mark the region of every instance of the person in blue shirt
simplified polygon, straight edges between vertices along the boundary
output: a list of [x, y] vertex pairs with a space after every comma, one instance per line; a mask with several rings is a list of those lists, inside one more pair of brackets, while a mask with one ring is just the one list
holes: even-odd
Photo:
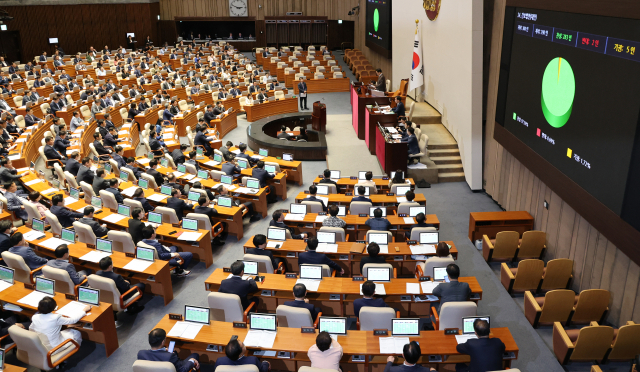
[[261, 188], [265, 187], [268, 188], [267, 201], [271, 203], [277, 201], [276, 191], [274, 185], [268, 185], [267, 181], [274, 178], [276, 174], [271, 174], [264, 169], [264, 161], [260, 160], [256, 164], [256, 166], [252, 170], [252, 177], [257, 179], [260, 183]]
[[354, 308], [354, 314], [359, 318], [359, 313], [362, 307], [389, 307], [382, 298], [374, 298], [375, 290], [375, 283], [368, 280], [362, 284], [362, 288], [363, 298], [358, 299], [354, 300], [353, 304]]
[[373, 204], [372, 200], [366, 196], [365, 195], [366, 191], [366, 187], [364, 186], [358, 186], [356, 190], [357, 190], [357, 194], [358, 196], [353, 197], [351, 201], [354, 202], [368, 202]]
[[316, 201], [321, 203], [323, 208], [323, 212], [327, 212], [328, 208], [325, 204], [324, 201], [316, 197], [317, 192], [317, 188], [314, 184], [309, 187], [309, 196], [303, 199], [303, 201]]
[[118, 204], [122, 204], [124, 199], [118, 188], [118, 181], [116, 178], [112, 178], [107, 181], [108, 183], [109, 181], [109, 187], [104, 190], [113, 194]]
[[122, 167], [126, 166], [126, 161], [125, 161], [123, 156], [124, 150], [121, 146], [116, 146], [114, 149], [115, 154], [112, 154], [112, 157], [116, 162], [119, 168]]
[[365, 223], [371, 230], [382, 231], [389, 231], [391, 227], [390, 222], [386, 218], [382, 217], [382, 211], [379, 207], [374, 210], [374, 217], [368, 219]]
[[408, 127], [408, 133], [409, 133], [407, 137], [401, 139], [400, 142], [404, 142], [408, 143], [408, 155], [412, 155], [420, 153], [419, 143], [417, 138], [415, 134], [415, 128], [411, 127]]
[[[162, 260], [169, 261], [169, 265], [174, 267], [177, 266], [176, 273], [178, 276], [185, 277], [191, 273], [186, 269], [194, 256], [191, 252], [177, 252], [177, 246], [166, 247], [159, 243], [156, 237], [155, 229], [151, 226], [147, 226], [142, 230], [143, 238], [142, 242], [155, 248], [160, 259]], [[182, 259], [183, 263], [179, 265], [178, 258]]]

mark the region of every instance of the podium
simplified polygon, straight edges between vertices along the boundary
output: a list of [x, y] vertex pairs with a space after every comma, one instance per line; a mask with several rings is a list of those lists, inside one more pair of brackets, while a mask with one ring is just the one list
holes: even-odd
[[313, 130], [326, 133], [326, 105], [320, 102], [321, 101], [317, 101], [313, 103], [312, 122], [312, 128]]

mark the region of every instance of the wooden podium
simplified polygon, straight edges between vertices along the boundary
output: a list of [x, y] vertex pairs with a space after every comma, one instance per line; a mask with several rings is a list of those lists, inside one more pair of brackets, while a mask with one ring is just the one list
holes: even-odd
[[313, 103], [312, 122], [312, 130], [318, 131], [326, 133], [326, 105], [320, 102], [321, 101], [317, 101]]

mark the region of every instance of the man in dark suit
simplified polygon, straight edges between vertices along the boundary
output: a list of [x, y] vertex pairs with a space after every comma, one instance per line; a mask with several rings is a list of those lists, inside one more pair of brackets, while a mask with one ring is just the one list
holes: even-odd
[[252, 298], [248, 298], [248, 295], [258, 291], [257, 283], [251, 278], [245, 280], [241, 279], [244, 274], [244, 263], [241, 261], [235, 261], [230, 268], [233, 276], [230, 278], [222, 280], [219, 290], [219, 292], [224, 293], [235, 294], [239, 296], [244, 310], [246, 310], [252, 302], [254, 304], [253, 309], [257, 309], [259, 301], [258, 297], [253, 296]]
[[113, 127], [109, 127], [109, 132], [103, 139], [104, 146], [109, 146], [107, 147], [115, 148], [117, 145], [117, 132], [116, 128], [112, 126]]
[[[119, 293], [122, 295], [131, 289], [132, 285], [120, 275], [113, 272], [113, 263], [111, 257], [104, 257], [99, 262], [99, 266], [101, 270], [97, 271], [96, 275], [113, 280]], [[135, 302], [125, 309], [130, 314], [135, 314], [143, 310], [145, 308], [137, 302]], [[145, 283], [137, 283], [132, 286], [137, 287], [140, 291], [140, 293], [144, 293], [145, 287]], [[125, 301], [139, 293], [135, 291], [124, 297]]]
[[404, 345], [403, 350], [403, 355], [404, 361], [403, 365], [393, 366], [393, 364], [395, 357], [390, 355], [387, 359], [387, 363], [385, 367], [384, 372], [423, 372], [436, 371], [436, 369], [424, 367], [417, 364], [421, 355], [421, 350], [419, 345], [417, 341], [412, 341], [409, 343]]
[[129, 157], [125, 159], [126, 164], [125, 168], [132, 170], [136, 179], [140, 179], [141, 173], [141, 169], [135, 166], [135, 160], [133, 157]]
[[105, 148], [102, 142], [102, 137], [100, 133], [97, 132], [93, 134], [94, 140], [93, 144], [96, 151], [99, 155], [107, 155], [111, 153], [111, 150]]
[[17, 174], [17, 170], [13, 167], [11, 159], [7, 158], [2, 158], [0, 161], [0, 181], [2, 185], [12, 182], [16, 181], [16, 180], [21, 178], [21, 176]]
[[204, 147], [204, 152], [205, 156], [210, 156], [213, 152], [213, 150], [209, 142], [214, 140], [214, 138], [212, 137], [207, 137], [204, 133], [205, 128], [198, 126], [200, 125], [196, 126], [196, 135], [194, 139], [194, 143], [196, 146], [200, 146]]
[[267, 240], [265, 234], [256, 234], [253, 239], [253, 243], [254, 247], [252, 248], [247, 248], [245, 253], [254, 255], [267, 256], [270, 260], [272, 264], [273, 269], [277, 269], [280, 262], [284, 263], [282, 259], [278, 257], [274, 257], [271, 251], [265, 249], [267, 244]]
[[31, 107], [27, 107], [29, 108], [26, 108], [26, 114], [24, 117], [25, 122], [26, 126], [31, 126], [36, 124], [42, 120], [31, 113], [32, 110]]
[[387, 307], [387, 305], [382, 298], [374, 298], [376, 284], [374, 282], [367, 280], [362, 286], [361, 290], [363, 294], [363, 298], [356, 299], [353, 303], [354, 310], [354, 314], [359, 318], [359, 312], [361, 308], [366, 306], [371, 307]]
[[359, 186], [356, 188], [357, 194], [352, 198], [351, 202], [366, 202], [373, 203], [371, 199], [366, 196], [365, 195], [366, 191], [366, 187], [364, 186]]
[[165, 346], [166, 340], [166, 331], [160, 328], [156, 328], [149, 333], [149, 343], [151, 347], [151, 350], [141, 350], [138, 352], [137, 359], [142, 360], [168, 362], [174, 365], [176, 372], [188, 372], [195, 368], [199, 370], [199, 354], [195, 353], [191, 354], [185, 361], [179, 359], [177, 352], [168, 352]]
[[109, 183], [108, 181], [104, 179], [105, 169], [103, 168], [99, 168], [96, 172], [96, 174], [93, 180], [92, 185], [94, 191], [97, 196], [99, 196], [101, 190], [105, 190], [109, 187]]
[[307, 251], [299, 254], [299, 259], [298, 261], [299, 265], [307, 264], [320, 265], [324, 264], [328, 265], [331, 269], [335, 270], [341, 274], [344, 274], [344, 270], [337, 264], [328, 258], [325, 254], [315, 252], [319, 241], [315, 238], [309, 238], [307, 241]]
[[405, 108], [400, 96], [397, 96], [395, 97], [396, 107], [392, 108], [391, 111], [397, 114], [399, 118], [400, 117], [404, 117], [405, 115]]
[[145, 223], [141, 221], [146, 215], [143, 209], [139, 207], [132, 208], [131, 214], [132, 218], [128, 221], [128, 231], [132, 238], [134, 244], [138, 244], [139, 241], [143, 240], [143, 234], [142, 232], [144, 227], [146, 227]]
[[282, 139], [288, 139], [291, 137], [286, 131], [286, 126], [284, 125], [282, 125], [280, 131], [280, 132], [277, 136], [277, 138]]
[[408, 130], [409, 134], [406, 138], [403, 138], [399, 141], [408, 143], [408, 154], [411, 155], [420, 153], [419, 143], [417, 138], [415, 135], [415, 128], [411, 127], [410, 127], [406, 130]]
[[317, 188], [314, 184], [309, 187], [309, 196], [303, 199], [303, 201], [313, 201], [320, 202], [322, 205], [324, 212], [327, 212], [327, 206], [325, 205], [323, 200], [317, 198], [316, 196], [317, 192]]
[[[212, 227], [216, 223], [215, 219], [218, 214], [215, 208], [208, 207], [212, 201], [207, 201], [207, 197], [201, 196], [198, 201], [198, 205], [194, 209], [194, 213], [204, 214], [209, 217]], [[217, 232], [221, 228], [223, 228], [223, 232], [212, 241], [216, 245], [223, 245], [227, 232], [226, 223], [222, 222], [223, 227], [219, 227], [213, 232]]]
[[476, 319], [474, 322], [474, 331], [478, 338], [466, 340], [467, 342], [458, 344], [456, 348], [459, 353], [469, 355], [470, 359], [469, 365], [462, 363], [456, 364], [456, 372], [482, 372], [500, 370], [503, 365], [503, 355], [505, 351], [505, 344], [498, 338], [489, 338], [490, 328], [489, 324], [486, 320]]
[[101, 225], [96, 221], [94, 220], [94, 216], [95, 208], [91, 206], [86, 206], [83, 212], [84, 217], [77, 221], [90, 226], [96, 237], [101, 237], [107, 235], [108, 231], [106, 224]]
[[306, 238], [309, 234], [299, 234], [299, 235], [294, 233], [295, 230], [284, 223], [284, 214], [279, 210], [275, 210], [272, 215], [272, 219], [269, 224], [269, 226], [288, 229], [290, 232], [293, 239], [302, 239]]
[[177, 247], [175, 246], [167, 247], [163, 245], [157, 240], [155, 230], [152, 226], [147, 226], [142, 229], [143, 238], [142, 242], [155, 248], [160, 259], [165, 261], [169, 261], [169, 265], [172, 267], [176, 267], [175, 273], [180, 277], [185, 277], [189, 275], [191, 271], [186, 270], [194, 255], [190, 252], [177, 252]]
[[183, 164], [186, 160], [184, 154], [184, 152], [189, 146], [185, 144], [181, 144], [179, 149], [176, 149], [172, 151], [171, 155], [175, 165], [179, 164]]
[[471, 294], [471, 291], [468, 283], [464, 282], [459, 282], [458, 279], [460, 275], [460, 270], [457, 264], [449, 264], [446, 269], [449, 282], [447, 283], [441, 283], [433, 289], [433, 295], [440, 297], [440, 308], [445, 302], [468, 301]]
[[53, 146], [55, 150], [59, 152], [62, 156], [66, 158], [67, 155], [66, 150], [70, 145], [70, 141], [66, 139], [66, 134], [68, 133], [64, 130], [61, 130], [55, 140]]
[[10, 242], [10, 237], [14, 229], [11, 221], [7, 220], [2, 220], [4, 221], [0, 221], [0, 253], [7, 251], [11, 247]]
[[57, 194], [52, 197], [52, 205], [50, 209], [51, 213], [55, 215], [62, 226], [65, 228], [71, 227], [76, 219], [83, 217], [83, 213], [76, 212], [69, 209], [63, 206], [63, 194]]
[[332, 184], [336, 186], [336, 188], [338, 188], [337, 184], [338, 183], [330, 178], [331, 174], [331, 172], [329, 169], [325, 169], [323, 173], [324, 178], [317, 183], [322, 184]]
[[107, 133], [108, 135], [108, 130], [106, 121], [102, 119], [99, 119], [98, 122], [98, 132], [101, 134], [102, 138], [106, 137]]
[[[44, 153], [47, 158], [47, 160], [52, 160], [56, 159], [61, 161], [64, 164], [66, 164], [66, 158], [61, 154], [53, 147], [54, 141], [53, 137], [49, 136], [48, 136], [46, 137], [45, 138], [45, 142]], [[49, 164], [53, 165], [53, 162], [49, 163], [48, 161]]]
[[[109, 186], [104, 190], [113, 194], [118, 204], [122, 204], [124, 199], [118, 188], [118, 182], [117, 178], [112, 178], [108, 180], [105, 180], [108, 182]], [[94, 186], [95, 188], [95, 184], [94, 182]]]
[[193, 204], [188, 204], [182, 199], [180, 199], [181, 193], [179, 189], [174, 188], [171, 193], [171, 197], [167, 198], [166, 205], [167, 209], [168, 208], [174, 209], [176, 213], [179, 220], [183, 220], [182, 219], [184, 215], [184, 209], [189, 210], [193, 209]]
[[204, 114], [204, 118], [205, 122], [207, 125], [210, 124], [211, 121], [215, 119], [216, 114], [214, 112], [213, 105], [209, 105], [211, 104], [207, 105], [206, 110]]
[[[216, 101], [216, 104], [212, 112], [216, 116], [221, 114], [226, 111], [225, 110], [224, 106], [223, 106], [221, 101]], [[207, 124], [209, 124], [208, 122]]]
[[[299, 80], [298, 86], [300, 101], [300, 106], [301, 110], [308, 110], [307, 105], [307, 86], [302, 77], [300, 77]], [[304, 106], [303, 108], [303, 104], [304, 102]]]
[[[47, 263], [47, 259], [36, 254], [34, 250], [29, 245], [24, 238], [23, 234], [20, 232], [16, 232], [10, 237], [9, 242], [10, 247], [8, 252], [21, 256], [30, 270], [34, 270], [39, 268]], [[39, 275], [43, 272], [39, 270], [34, 274]]]
[[266, 361], [261, 361], [255, 356], [249, 356], [245, 346], [241, 341], [236, 339], [230, 341], [226, 346], [224, 350], [226, 356], [218, 357], [215, 362], [214, 371], [219, 366], [229, 366], [252, 365], [257, 367], [258, 372], [266, 372], [270, 371], [270, 364]]
[[221, 171], [225, 173], [227, 175], [232, 176], [240, 174], [241, 170], [238, 166], [235, 160], [235, 155], [234, 157], [232, 153], [229, 161], [222, 164]]
[[380, 251], [379, 244], [373, 242], [368, 245], [367, 250], [368, 256], [361, 257], [360, 268], [360, 272], [363, 273], [363, 268], [365, 264], [382, 264], [386, 263], [385, 256], [379, 255]]
[[294, 307], [308, 309], [314, 322], [315, 322], [317, 316], [322, 309], [317, 308], [312, 304], [310, 304], [308, 299], [306, 298], [307, 290], [305, 285], [301, 283], [294, 284], [293, 290], [294, 300], [285, 302], [284, 305]]
[[90, 169], [92, 165], [92, 160], [88, 157], [82, 158], [82, 160], [77, 173], [76, 178], [78, 184], [83, 181], [91, 185], [95, 176], [94, 172]]
[[379, 207], [374, 210], [374, 217], [368, 219], [365, 223], [371, 230], [384, 231], [390, 231], [391, 225], [387, 218], [382, 216], [382, 209]]
[[[156, 183], [156, 184], [159, 188], [164, 182], [164, 179], [162, 175], [157, 169], [158, 161], [156, 159], [149, 161], [149, 169], [145, 172], [153, 177]], [[183, 218], [180, 216], [179, 214], [179, 218]]]
[[386, 81], [381, 69], [379, 68], [377, 69], [376, 70], [376, 74], [378, 77], [378, 79], [374, 87], [375, 89], [379, 91], [384, 92], [386, 91]]

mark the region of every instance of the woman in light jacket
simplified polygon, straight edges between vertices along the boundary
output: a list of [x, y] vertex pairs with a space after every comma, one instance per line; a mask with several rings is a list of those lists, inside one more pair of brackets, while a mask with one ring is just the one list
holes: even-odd
[[71, 339], [81, 345], [82, 339], [81, 333], [77, 330], [68, 328], [62, 331], [62, 325], [69, 325], [77, 323], [80, 319], [86, 316], [86, 312], [90, 310], [90, 306], [86, 306], [82, 311], [80, 311], [71, 318], [60, 315], [52, 312], [56, 309], [57, 305], [54, 299], [50, 297], [45, 297], [38, 303], [38, 313], [33, 315], [31, 324], [29, 330], [37, 333], [40, 339], [46, 348], [50, 350], [61, 344], [67, 339]]

